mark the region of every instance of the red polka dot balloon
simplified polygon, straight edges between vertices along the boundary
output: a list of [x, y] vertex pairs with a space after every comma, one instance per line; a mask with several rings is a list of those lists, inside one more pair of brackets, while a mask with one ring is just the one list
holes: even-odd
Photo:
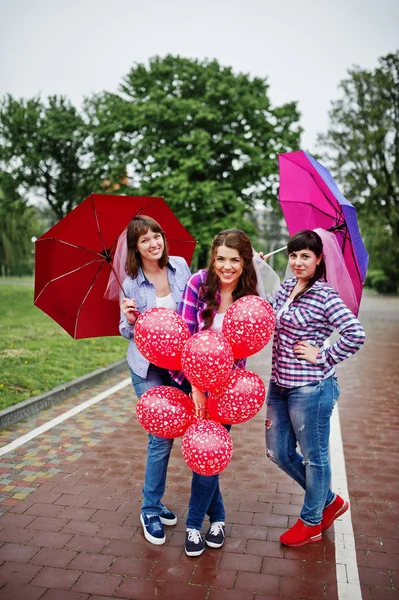
[[190, 337], [190, 333], [187, 325], [180, 315], [171, 309], [163, 308], [153, 308], [146, 311], [138, 317], [134, 327], [134, 338], [137, 348], [146, 359], [157, 366], [167, 369], [174, 370], [181, 370], [181, 355], [184, 344]]
[[231, 436], [225, 428], [220, 423], [207, 419], [200, 419], [187, 429], [182, 439], [182, 452], [184, 460], [193, 471], [199, 474], [208, 476], [217, 474], [227, 467], [231, 459], [233, 452], [233, 444]]
[[193, 335], [185, 344], [182, 353], [182, 367], [186, 377], [192, 384], [201, 390], [207, 391], [219, 387], [227, 377], [234, 363], [233, 351], [226, 338], [219, 333], [209, 330], [204, 330]]
[[265, 398], [265, 387], [261, 378], [256, 374], [250, 371], [243, 369], [232, 370], [222, 387], [210, 392], [208, 399], [208, 412], [210, 418], [221, 423], [232, 424], [238, 424], [247, 421], [256, 415], [263, 405]]
[[180, 390], [169, 386], [156, 386], [143, 394], [137, 402], [136, 413], [141, 426], [155, 436], [166, 438], [174, 438], [183, 435], [189, 426], [196, 421], [194, 404], [189, 396]]
[[257, 296], [249, 295], [241, 298], [235, 301], [226, 312], [223, 322], [222, 330], [223, 334], [229, 342], [233, 350], [234, 358], [244, 358], [252, 355], [261, 350], [269, 341], [273, 335], [275, 324], [275, 318], [273, 309], [267, 300]]

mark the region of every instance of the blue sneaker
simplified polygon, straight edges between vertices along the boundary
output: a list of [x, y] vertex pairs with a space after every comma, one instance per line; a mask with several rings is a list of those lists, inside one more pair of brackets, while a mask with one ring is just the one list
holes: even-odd
[[177, 522], [177, 516], [171, 511], [165, 507], [162, 507], [162, 510], [159, 516], [160, 520], [163, 525], [171, 526], [176, 524]]
[[140, 519], [143, 529], [144, 535], [146, 540], [153, 544], [158, 545], [164, 544], [166, 540], [166, 536], [163, 529], [161, 521], [159, 516], [149, 516], [141, 514]]
[[190, 556], [194, 557], [199, 556], [203, 553], [205, 548], [205, 544], [201, 534], [199, 530], [187, 528], [186, 533], [185, 550], [186, 556]]
[[225, 522], [215, 522], [211, 524], [211, 525], [208, 531], [205, 536], [205, 541], [207, 545], [213, 548], [220, 548], [224, 544], [225, 538]]

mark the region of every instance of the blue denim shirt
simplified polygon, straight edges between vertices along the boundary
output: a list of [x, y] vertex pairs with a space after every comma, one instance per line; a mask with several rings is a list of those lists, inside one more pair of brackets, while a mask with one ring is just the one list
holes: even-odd
[[[128, 298], [133, 298], [136, 302], [136, 307], [139, 312], [143, 313], [147, 310], [156, 307], [156, 293], [154, 285], [148, 281], [141, 268], [136, 278], [127, 277], [123, 283], [123, 288]], [[127, 320], [122, 311], [119, 325], [119, 329], [122, 336], [129, 340], [127, 355], [128, 366], [140, 377], [146, 378], [150, 362], [144, 358], [137, 348], [134, 339], [134, 325], [130, 325]], [[167, 269], [169, 283], [172, 295], [176, 305], [176, 310], [178, 310], [186, 283], [191, 274], [188, 266], [184, 258], [176, 256], [170, 257]]]

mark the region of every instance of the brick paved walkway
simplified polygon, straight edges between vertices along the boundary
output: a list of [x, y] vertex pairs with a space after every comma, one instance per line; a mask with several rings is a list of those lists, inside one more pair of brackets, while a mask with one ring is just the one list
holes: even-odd
[[[284, 529], [296, 520], [302, 500], [300, 488], [264, 458], [264, 411], [249, 422], [233, 428], [234, 456], [221, 481], [228, 515], [227, 538], [222, 550], [207, 549], [200, 558], [187, 558], [184, 552], [184, 523], [190, 487], [190, 471], [181, 457], [180, 440], [176, 440], [170, 464], [165, 502], [178, 513], [178, 525], [166, 529], [167, 543], [157, 548], [144, 540], [139, 522], [146, 438], [135, 417], [131, 385], [0, 458], [0, 576], [0, 600], [103, 600], [110, 598], [146, 600], [266, 600], [285, 599], [334, 600], [338, 598], [336, 575], [334, 527], [325, 534], [321, 543], [298, 549], [283, 548], [277, 540]], [[368, 334], [367, 344], [359, 354], [339, 367], [341, 395], [339, 406], [360, 580], [363, 600], [391, 600], [399, 598], [398, 490], [398, 420], [399, 300], [366, 298], [362, 306], [361, 318]], [[29, 421], [0, 433], [1, 446], [121, 380], [126, 374], [98, 385]], [[249, 366], [267, 379], [269, 347], [262, 356], [255, 357]]]

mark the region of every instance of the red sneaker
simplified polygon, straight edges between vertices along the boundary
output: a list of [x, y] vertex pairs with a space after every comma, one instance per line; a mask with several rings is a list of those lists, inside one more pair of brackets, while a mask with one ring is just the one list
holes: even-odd
[[299, 518], [298, 521], [287, 531], [280, 536], [280, 542], [285, 545], [291, 547], [299, 547], [316, 542], [321, 541], [322, 537], [321, 530], [321, 524], [311, 526], [306, 524]]
[[343, 514], [347, 511], [349, 507], [349, 503], [342, 498], [337, 494], [335, 500], [323, 510], [323, 513], [321, 527], [323, 531], [327, 530], [339, 516]]

